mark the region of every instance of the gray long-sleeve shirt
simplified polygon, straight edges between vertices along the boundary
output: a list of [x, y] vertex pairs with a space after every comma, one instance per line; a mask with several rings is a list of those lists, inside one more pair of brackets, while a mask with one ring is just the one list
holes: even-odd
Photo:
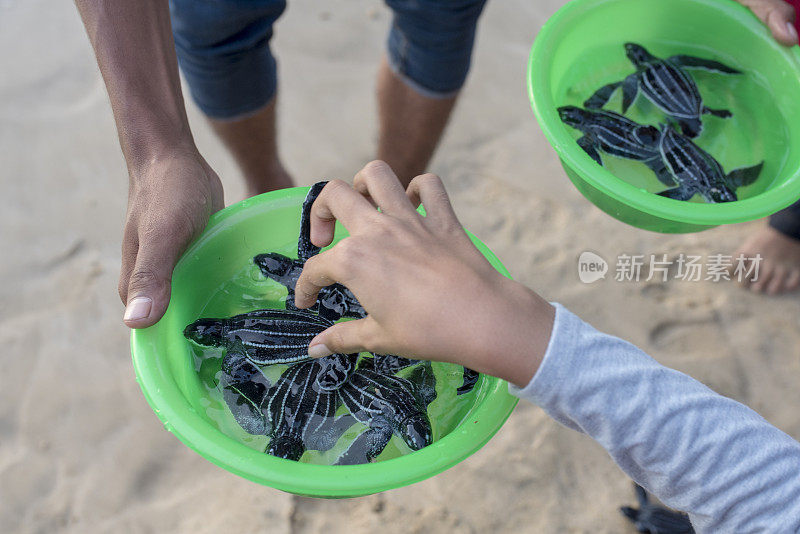
[[606, 449], [617, 464], [634, 480], [671, 507], [687, 512], [697, 532], [749, 532], [800, 533], [800, 443], [770, 424], [750, 408], [714, 392], [691, 377], [661, 365], [633, 345], [618, 338], [601, 333], [561, 306], [556, 304], [556, 318], [548, 348], [540, 368], [525, 389], [510, 388], [513, 393], [538, 405], [560, 423], [590, 436]]

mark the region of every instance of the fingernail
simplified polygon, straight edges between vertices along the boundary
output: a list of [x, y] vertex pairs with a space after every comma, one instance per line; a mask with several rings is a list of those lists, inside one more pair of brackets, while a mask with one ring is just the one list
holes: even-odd
[[334, 353], [325, 345], [320, 343], [320, 344], [313, 345], [309, 346], [308, 355], [312, 358], [320, 358], [328, 356]]
[[789, 35], [795, 43], [798, 41], [798, 36], [797, 31], [795, 27], [791, 22], [787, 22], [787, 30]]
[[152, 300], [148, 297], [136, 297], [127, 304], [123, 319], [125, 321], [135, 321], [147, 318], [151, 312], [152, 304]]

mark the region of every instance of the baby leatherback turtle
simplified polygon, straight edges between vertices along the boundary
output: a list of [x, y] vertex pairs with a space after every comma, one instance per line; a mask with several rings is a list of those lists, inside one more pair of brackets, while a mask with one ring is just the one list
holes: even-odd
[[626, 56], [638, 70], [634, 73], [628, 76], [622, 81], [609, 84], [601, 88], [585, 101], [584, 106], [588, 108], [602, 108], [608, 101], [616, 89], [621, 86], [623, 93], [622, 112], [625, 113], [640, 91], [663, 112], [677, 121], [684, 134], [693, 137], [698, 136], [702, 129], [701, 115], [708, 114], [723, 118], [733, 116], [729, 111], [711, 109], [703, 105], [703, 100], [695, 82], [682, 68], [698, 68], [726, 74], [740, 74], [742, 72], [716, 61], [684, 55], [678, 55], [665, 59], [660, 59], [652, 55], [642, 46], [634, 43], [625, 43]]
[[642, 162], [652, 169], [660, 179], [668, 179], [665, 185], [675, 185], [674, 181], [665, 172], [659, 148], [661, 133], [656, 127], [639, 124], [617, 113], [603, 110], [586, 110], [573, 106], [565, 106], [557, 109], [561, 120], [569, 126], [579, 130], [585, 135], [576, 141], [582, 149], [599, 164], [603, 165], [598, 149], [615, 156]]
[[[318, 334], [335, 323], [308, 311], [300, 310], [283, 310], [266, 309], [254, 311], [228, 318], [202, 318], [187, 326], [184, 332], [184, 336], [202, 346], [225, 347], [228, 351], [235, 350], [242, 351], [252, 363], [260, 365], [271, 364], [291, 364], [309, 361], [308, 344]], [[330, 390], [338, 388], [355, 369], [357, 354], [335, 354], [319, 360], [323, 370], [319, 375], [319, 384], [323, 389]]]
[[341, 402], [336, 392], [324, 390], [318, 386], [319, 376], [325, 369], [318, 361], [311, 361], [292, 366], [271, 386], [259, 369], [250, 362], [242, 352], [229, 351], [223, 361], [220, 384], [223, 390], [223, 395], [236, 421], [247, 432], [254, 435], [264, 435], [270, 438], [266, 453], [283, 458], [298, 460], [307, 449], [326, 451], [333, 446], [346, 428], [352, 424], [349, 420], [343, 425], [334, 415]]
[[658, 177], [665, 184], [671, 179], [678, 183], [677, 187], [663, 191], [658, 195], [677, 200], [688, 200], [696, 194], [700, 194], [710, 203], [737, 201], [735, 190], [739, 187], [752, 184], [758, 177], [763, 166], [763, 162], [753, 166], [734, 170], [726, 175], [721, 166], [711, 155], [702, 149], [686, 136], [679, 133], [669, 126], [664, 124], [659, 144], [659, 150], [668, 176]]
[[338, 461], [343, 464], [371, 462], [382, 452], [394, 433], [398, 434], [411, 450], [418, 450], [432, 443], [432, 430], [427, 414], [427, 407], [436, 397], [433, 374], [430, 362], [426, 362], [417, 366], [407, 379], [392, 375], [377, 372], [369, 359], [364, 359], [358, 369], [338, 392], [343, 402], [355, 419], [370, 427], [355, 439], [343, 456]]
[[694, 530], [687, 515], [667, 509], [651, 503], [645, 490], [640, 485], [635, 485], [635, 490], [640, 509], [625, 506], [620, 508], [620, 512], [631, 521], [639, 533], [660, 534], [693, 534]]
[[273, 388], [267, 392], [263, 406], [263, 410], [269, 417], [273, 430], [267, 453], [287, 459], [298, 460], [307, 448], [315, 450], [329, 450], [336, 442], [341, 434], [336, 429], [337, 420], [334, 416], [340, 400], [337, 392], [325, 390], [318, 386], [319, 376], [324, 370], [324, 366], [318, 361], [311, 361], [292, 366], [283, 373]]

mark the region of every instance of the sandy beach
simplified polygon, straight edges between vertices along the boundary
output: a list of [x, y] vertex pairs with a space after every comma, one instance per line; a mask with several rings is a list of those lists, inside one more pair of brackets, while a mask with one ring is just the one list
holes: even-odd
[[[0, 530], [7, 532], [348, 533], [440, 532], [623, 533], [633, 531], [616, 509], [634, 500], [629, 480], [594, 441], [556, 423], [536, 407], [521, 402], [501, 431], [479, 452], [443, 474], [409, 487], [363, 498], [338, 501], [302, 498], [250, 483], [207, 462], [167, 432], [147, 404], [135, 380], [117, 286], [128, 179], [104, 87], [77, 12], [71, 2], [0, 0], [0, 241], [0, 369]], [[718, 392], [744, 402], [791, 436], [800, 439], [800, 302], [796, 294], [774, 299], [743, 291], [733, 283], [667, 281], [617, 282], [612, 275], [589, 286], [578, 281], [577, 257], [588, 249], [611, 261], [621, 254], [728, 254], [763, 221], [720, 228], [693, 235], [661, 235], [630, 228], [599, 211], [572, 187], [531, 113], [525, 86], [526, 57], [539, 27], [564, 1], [490, 1], [482, 18], [470, 78], [430, 170], [442, 176], [461, 221], [497, 254], [516, 278], [551, 300], [561, 302], [598, 328], [636, 343], [660, 362], [694, 376]], [[325, 178], [348, 179], [375, 154], [376, 134], [374, 79], [391, 13], [377, 0], [292, 1], [277, 26], [273, 46], [280, 63], [280, 132], [282, 156], [299, 186]], [[235, 166], [192, 103], [187, 104], [199, 149], [223, 179], [228, 204], [242, 199], [244, 188]]]

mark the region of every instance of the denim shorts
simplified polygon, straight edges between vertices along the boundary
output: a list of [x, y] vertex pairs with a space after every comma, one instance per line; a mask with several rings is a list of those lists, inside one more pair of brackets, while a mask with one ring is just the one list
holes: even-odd
[[[271, 101], [276, 91], [277, 65], [269, 46], [274, 24], [286, 7], [286, 0], [170, 0], [173, 33], [180, 67], [189, 85], [192, 97], [206, 116], [219, 119], [235, 119], [254, 113]], [[394, 13], [387, 44], [387, 53], [391, 69], [410, 86], [425, 97], [442, 98], [455, 94], [464, 84], [469, 69], [477, 22], [487, 0], [384, 0]]]

